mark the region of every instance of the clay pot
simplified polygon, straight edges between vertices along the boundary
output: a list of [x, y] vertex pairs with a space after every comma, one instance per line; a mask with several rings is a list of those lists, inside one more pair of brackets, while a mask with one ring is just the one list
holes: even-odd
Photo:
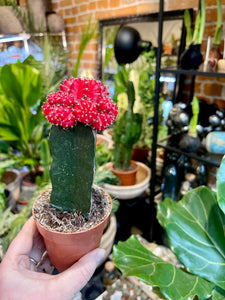
[[132, 152], [132, 159], [136, 161], [143, 162], [141, 163], [146, 163], [148, 157], [149, 149], [148, 147], [143, 148], [133, 147]]
[[0, 180], [6, 184], [6, 190], [7, 190], [11, 193], [13, 197], [16, 201], [19, 199], [20, 195], [20, 189], [21, 181], [20, 172], [16, 169], [8, 169], [3, 173], [2, 180]]
[[[39, 233], [41, 234], [44, 240], [48, 254], [50, 258], [52, 263], [58, 271], [62, 272], [71, 266], [83, 256], [92, 250], [98, 247], [100, 243], [103, 232], [107, 225], [110, 215], [111, 209], [105, 217], [100, 223], [96, 225], [91, 228], [81, 231], [75, 232], [67, 232], [67, 233], [50, 230], [42, 225], [36, 220], [34, 210], [35, 204], [37, 200], [35, 200], [32, 212], [34, 218], [36, 222]], [[108, 197], [108, 201], [110, 202], [112, 209], [112, 202], [111, 198], [108, 193], [103, 190], [102, 188], [98, 187], [102, 192], [102, 197]], [[43, 194], [47, 192], [45, 191]]]
[[114, 169], [114, 165], [113, 165], [110, 167], [113, 173], [120, 179], [122, 187], [123, 186], [127, 186], [134, 185], [136, 182], [136, 176], [138, 168], [138, 164], [134, 161], [132, 159], [130, 165], [133, 165], [133, 168], [131, 170], [125, 171], [117, 169]]

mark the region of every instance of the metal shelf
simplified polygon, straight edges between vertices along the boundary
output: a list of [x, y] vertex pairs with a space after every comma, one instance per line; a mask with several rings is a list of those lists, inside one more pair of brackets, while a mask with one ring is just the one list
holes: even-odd
[[225, 73], [223, 72], [217, 71], [213, 72], [205, 71], [203, 70], [203, 66], [199, 66], [201, 67], [197, 70], [186, 70], [178, 68], [160, 68], [160, 70], [158, 70], [162, 73], [169, 73], [181, 75], [201, 76], [212, 77], [225, 77]]
[[171, 152], [173, 152], [177, 153], [181, 155], [184, 155], [195, 160], [200, 161], [205, 164], [213, 166], [218, 168], [220, 165], [223, 155], [217, 154], [216, 155], [205, 151], [204, 150], [197, 152], [191, 153], [185, 152], [180, 149], [174, 145], [170, 145], [170, 142], [171, 136], [169, 136], [165, 138], [158, 141], [157, 146], [160, 147], [161, 147]]

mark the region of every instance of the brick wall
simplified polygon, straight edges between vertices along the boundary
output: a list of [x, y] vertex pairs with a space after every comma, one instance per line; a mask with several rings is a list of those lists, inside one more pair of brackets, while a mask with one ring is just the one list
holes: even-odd
[[[87, 24], [88, 19], [92, 16], [92, 21], [95, 22], [102, 19], [113, 18], [135, 14], [150, 13], [157, 12], [159, 9], [159, 0], [52, 0], [52, 6], [55, 11], [62, 15], [65, 21], [69, 47], [71, 53], [70, 58], [70, 70], [76, 60], [79, 47], [79, 42], [82, 28]], [[221, 106], [225, 106], [225, 80], [213, 78], [197, 77], [195, 87], [195, 95], [211, 103], [214, 101]], [[86, 69], [90, 69], [95, 76], [97, 76], [97, 68], [98, 64], [97, 47], [98, 37], [96, 32], [95, 38], [91, 41], [86, 50], [81, 62], [80, 70]], [[206, 23], [204, 35], [204, 40], [202, 44], [202, 52], [204, 53], [206, 49], [207, 37], [209, 35], [213, 37], [215, 30], [217, 14], [216, 7], [216, 0], [206, 0], [206, 5], [207, 9], [206, 14]], [[198, 0], [165, 0], [164, 5], [165, 11], [189, 8], [194, 8], [196, 11], [198, 7]], [[223, 19], [225, 19], [225, 0], [222, 0], [223, 10]], [[223, 45], [221, 45], [221, 49], [223, 52]]]
[[[70, 66], [72, 66], [76, 60], [79, 47], [79, 42], [82, 28], [87, 24], [88, 19], [92, 16], [92, 21], [95, 22], [102, 19], [113, 18], [124, 16], [147, 13], [157, 12], [159, 9], [159, 0], [52, 0], [52, 5], [54, 10], [63, 16], [66, 24], [66, 29], [68, 38], [69, 46], [71, 53]], [[80, 70], [87, 68], [93, 72], [96, 77], [97, 73], [97, 66], [98, 62], [97, 51], [97, 33], [95, 39], [91, 41], [86, 50], [81, 62]], [[165, 0], [165, 10], [172, 10], [188, 8], [192, 7], [197, 8], [198, 4], [198, 0], [190, 0], [186, 1], [174, 0]]]

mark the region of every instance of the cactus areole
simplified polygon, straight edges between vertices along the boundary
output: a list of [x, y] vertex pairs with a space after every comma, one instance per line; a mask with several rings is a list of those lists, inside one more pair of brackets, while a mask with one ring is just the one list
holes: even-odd
[[105, 129], [115, 121], [118, 113], [118, 109], [109, 96], [104, 85], [101, 82], [89, 79], [71, 78], [62, 83], [58, 92], [50, 94], [43, 106], [43, 112], [46, 116], [49, 122], [53, 124], [50, 133], [50, 147], [53, 160], [50, 171], [50, 176], [52, 184], [51, 205], [56, 209], [70, 212], [74, 210], [78, 211], [87, 219], [91, 208], [92, 186], [94, 177], [95, 163], [96, 131], [101, 131]]

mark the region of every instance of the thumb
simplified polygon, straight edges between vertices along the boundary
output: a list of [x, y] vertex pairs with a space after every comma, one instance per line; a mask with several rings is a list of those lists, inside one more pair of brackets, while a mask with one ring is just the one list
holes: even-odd
[[64, 281], [66, 282], [66, 286], [71, 288], [71, 293], [74, 294], [82, 289], [90, 279], [92, 276], [99, 263], [102, 259], [104, 257], [105, 251], [104, 249], [98, 248], [83, 256], [78, 262], [75, 263], [75, 264], [65, 271], [58, 275], [61, 282]]

